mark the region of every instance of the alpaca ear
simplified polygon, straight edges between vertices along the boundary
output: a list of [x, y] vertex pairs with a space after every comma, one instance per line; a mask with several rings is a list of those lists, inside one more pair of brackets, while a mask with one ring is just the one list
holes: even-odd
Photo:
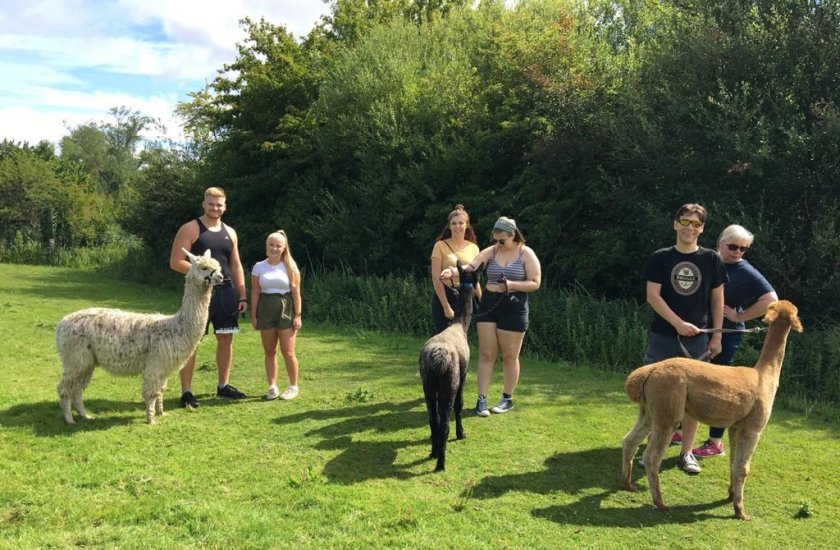
[[463, 278], [464, 276], [464, 270], [461, 264], [456, 262], [456, 267], [458, 272], [459, 278]]
[[203, 252], [203, 257], [208, 258], [212, 257], [211, 256], [211, 251], [210, 249], [206, 249], [204, 253]]
[[763, 319], [766, 324], [770, 324], [777, 319], [779, 315], [778, 311], [775, 306], [779, 302], [774, 302], [769, 306], [767, 311]]
[[791, 325], [794, 330], [798, 332], [803, 332], [803, 327], [800, 320], [798, 317], [799, 316], [795, 316], [791, 318]]
[[191, 263], [195, 263], [195, 262], [198, 258], [189, 251], [184, 248], [182, 248], [183, 253], [184, 252]]

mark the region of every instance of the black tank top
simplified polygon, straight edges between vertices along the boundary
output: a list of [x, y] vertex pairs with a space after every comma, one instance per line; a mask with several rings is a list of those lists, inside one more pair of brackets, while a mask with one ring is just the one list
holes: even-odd
[[211, 231], [204, 225], [200, 219], [196, 219], [199, 227], [199, 237], [191, 246], [190, 252], [195, 255], [202, 255], [208, 248], [211, 252], [211, 256], [219, 262], [225, 281], [231, 280], [230, 259], [233, 249], [233, 242], [223, 222], [220, 231]]

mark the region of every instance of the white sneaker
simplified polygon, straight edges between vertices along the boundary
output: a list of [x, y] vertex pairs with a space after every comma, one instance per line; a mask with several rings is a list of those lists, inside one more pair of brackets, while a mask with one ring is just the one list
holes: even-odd
[[514, 409], [514, 405], [511, 398], [506, 399], [502, 398], [495, 406], [490, 409], [491, 412], [497, 414], [503, 414], [510, 411]]
[[278, 387], [276, 385], [273, 385], [269, 386], [267, 394], [265, 395], [265, 399], [271, 401], [269, 400], [274, 400], [278, 398], [280, 394]]
[[290, 400], [295, 398], [298, 396], [299, 390], [298, 386], [289, 386], [280, 396], [281, 399], [286, 400]]
[[686, 473], [690, 475], [695, 475], [700, 473], [701, 469], [696, 459], [692, 453], [688, 452], [680, 455], [678, 462], [678, 467]]

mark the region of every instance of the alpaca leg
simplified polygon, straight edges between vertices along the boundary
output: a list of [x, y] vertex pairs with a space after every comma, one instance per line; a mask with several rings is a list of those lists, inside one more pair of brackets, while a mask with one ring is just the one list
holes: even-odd
[[439, 422], [437, 435], [438, 439], [439, 454], [435, 470], [436, 472], [445, 471], [446, 448], [450, 431], [450, 420], [454, 405], [455, 397], [449, 381], [442, 381], [441, 385], [438, 389], [438, 414]]
[[72, 375], [66, 370], [65, 370], [59, 383], [56, 388], [58, 393], [61, 409], [66, 422], [66, 423], [71, 424], [75, 423], [72, 412], [72, 394], [75, 381]]
[[463, 396], [463, 387], [465, 379], [466, 368], [464, 365], [461, 372], [465, 374], [462, 376], [455, 396], [454, 407], [454, 413], [456, 424], [456, 438], [460, 440], [465, 438], [465, 435], [462, 424]]
[[90, 364], [89, 368], [85, 369], [78, 378], [72, 394], [73, 403], [76, 410], [82, 418], [89, 420], [94, 418], [86, 412], [83, 401], [83, 392], [89, 384], [94, 370], [94, 366]]
[[156, 416], [161, 416], [165, 415], [163, 405], [162, 392], [158, 392], [155, 397], [156, 397], [155, 408], [155, 412]]
[[760, 437], [760, 433], [748, 433], [742, 430], [737, 439], [738, 444], [738, 448], [733, 450], [733, 454], [737, 455], [733, 460], [733, 470], [730, 474], [731, 478], [731, 484], [732, 500], [736, 518], [743, 520], [749, 520], [750, 518], [744, 511], [744, 484], [749, 474], [751, 459]]
[[739, 431], [737, 426], [733, 426], [728, 429], [729, 439], [729, 445], [730, 449], [729, 456], [729, 474], [728, 500], [732, 503], [734, 496], [734, 485], [735, 463], [736, 451], [739, 449], [738, 440]]
[[624, 488], [629, 491], [636, 491], [637, 487], [632, 482], [632, 463], [641, 442], [651, 431], [649, 422], [649, 418], [646, 413], [644, 405], [640, 405], [639, 414], [638, 418], [635, 424], [622, 440], [623, 455], [622, 468], [622, 479]]
[[431, 447], [429, 458], [438, 458], [439, 454], [438, 442], [438, 438], [437, 434], [438, 430], [437, 405], [436, 387], [429, 374], [424, 372], [423, 377], [423, 384], [424, 394], [429, 420]]
[[[145, 404], [146, 419], [148, 424], [155, 424], [155, 413], [157, 409], [159, 396], [162, 400], [162, 389], [163, 382], [159, 380], [154, 376], [145, 375], [141, 390], [141, 394]], [[162, 403], [161, 410], [162, 412]]]
[[647, 446], [643, 454], [643, 458], [646, 468], [646, 473], [654, 505], [661, 511], [666, 512], [671, 511], [664, 503], [661, 493], [659, 478], [659, 472], [663, 456], [670, 442], [673, 432], [675, 426], [673, 422], [660, 422], [653, 430]]

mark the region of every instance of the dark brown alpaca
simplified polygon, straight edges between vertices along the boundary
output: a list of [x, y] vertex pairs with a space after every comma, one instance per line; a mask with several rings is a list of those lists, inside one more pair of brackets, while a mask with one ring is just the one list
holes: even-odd
[[729, 498], [733, 503], [736, 518], [749, 520], [744, 511], [743, 495], [744, 485], [750, 469], [750, 461], [761, 434], [770, 417], [785, 353], [786, 341], [791, 330], [802, 331], [797, 309], [790, 301], [781, 300], [770, 305], [763, 320], [770, 325], [760, 357], [754, 368], [721, 366], [686, 358], [673, 358], [638, 368], [628, 376], [624, 387], [631, 400], [639, 404], [639, 416], [636, 423], [623, 439], [622, 481], [626, 490], [637, 490], [631, 480], [632, 462], [642, 440], [650, 434], [650, 439], [643, 456], [648, 481], [655, 506], [662, 511], [669, 511], [662, 499], [659, 481], [659, 468], [673, 431], [686, 414], [705, 424], [729, 428], [730, 462]]
[[419, 367], [429, 419], [431, 435], [431, 447], [430, 458], [437, 458], [436, 471], [445, 471], [446, 446], [450, 429], [450, 418], [454, 410], [456, 425], [456, 437], [462, 440], [465, 436], [462, 425], [463, 387], [470, 358], [470, 351], [467, 339], [467, 331], [472, 317], [473, 299], [478, 276], [477, 272], [466, 272], [458, 265], [460, 281], [458, 304], [452, 325], [428, 340], [421, 351], [419, 359]]

